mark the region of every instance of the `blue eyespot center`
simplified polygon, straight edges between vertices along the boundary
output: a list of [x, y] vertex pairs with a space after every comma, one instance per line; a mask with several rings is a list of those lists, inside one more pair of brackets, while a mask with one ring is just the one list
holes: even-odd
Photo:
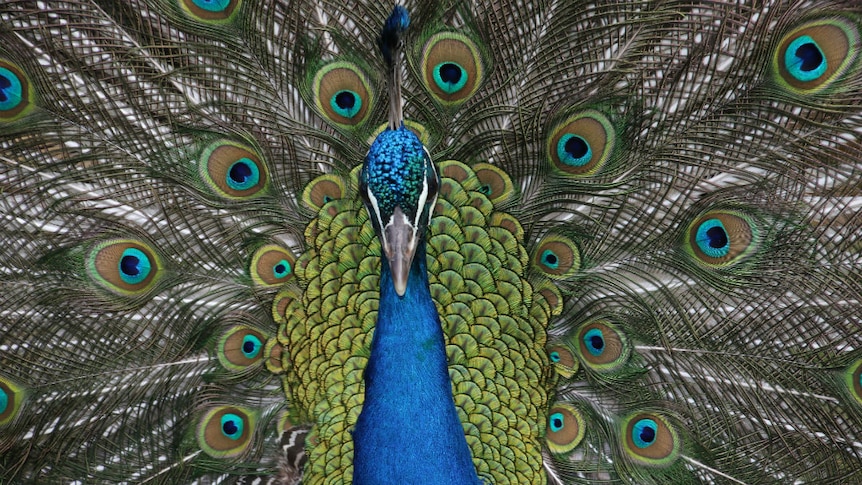
[[480, 186], [478, 190], [481, 193], [487, 196], [490, 196], [492, 192], [491, 186], [487, 184], [483, 184], [485, 185]]
[[645, 418], [636, 422], [632, 428], [632, 439], [635, 445], [639, 448], [645, 448], [650, 446], [655, 442], [658, 426], [654, 420]]
[[331, 97], [330, 104], [333, 110], [339, 115], [349, 119], [354, 117], [360, 112], [362, 105], [362, 101], [358, 94], [349, 90], [341, 90]]
[[8, 69], [0, 67], [0, 110], [4, 111], [11, 110], [18, 106], [23, 101], [23, 93], [24, 89], [18, 76]]
[[462, 74], [460, 66], [453, 63], [443, 63], [440, 68], [440, 75], [443, 80], [448, 83], [456, 83], [460, 81]]
[[720, 227], [712, 227], [706, 231], [708, 239], [708, 243], [711, 248], [719, 249], [725, 247], [728, 243], [728, 238], [726, 232]]
[[559, 259], [557, 255], [551, 250], [547, 249], [542, 254], [541, 261], [547, 266], [552, 269], [557, 269], [559, 266]]
[[7, 71], [3, 68], [0, 72], [0, 103], [8, 101], [10, 96], [7, 94], [6, 90], [12, 86], [12, 82], [8, 76], [4, 71]]
[[814, 40], [809, 35], [802, 35], [794, 40], [789, 44], [785, 53], [785, 64], [787, 69], [793, 77], [803, 82], [815, 80], [825, 72], [828, 64], [825, 56], [823, 52]]
[[560, 362], [561, 358], [558, 351], [554, 351], [549, 354], [549, 356], [550, 360], [555, 363]]
[[728, 233], [722, 222], [718, 219], [710, 219], [705, 221], [697, 229], [696, 240], [699, 248], [706, 256], [714, 258], [720, 258], [726, 256], [730, 250], [730, 243]]
[[126, 248], [123, 252], [118, 265], [119, 272], [122, 280], [129, 284], [136, 284], [141, 282], [147, 278], [151, 270], [151, 264], [149, 259], [146, 254], [139, 250], [134, 248]]
[[262, 346], [261, 340], [257, 337], [253, 335], [246, 335], [243, 339], [242, 347], [242, 351], [246, 358], [252, 359], [256, 357], [259, 353]]
[[589, 143], [581, 136], [570, 134], [566, 134], [559, 138], [557, 146], [557, 153], [560, 160], [563, 164], [576, 167], [581, 167], [587, 165], [591, 160], [593, 155]]
[[0, 416], [7, 410], [9, 403], [9, 395], [5, 389], [0, 389]]
[[549, 425], [552, 432], [558, 432], [563, 429], [565, 423], [565, 419], [562, 413], [557, 412], [553, 414], [549, 417]]
[[231, 413], [226, 413], [221, 418], [221, 429], [224, 436], [233, 440], [237, 440], [243, 435], [243, 421], [238, 415]]
[[277, 278], [281, 279], [286, 277], [290, 275], [292, 271], [291, 263], [284, 258], [277, 263], [273, 267], [273, 275]]
[[225, 10], [230, 4], [230, 0], [193, 0], [194, 5], [203, 10], [210, 12], [221, 12]]
[[587, 351], [595, 356], [599, 356], [604, 352], [605, 346], [604, 336], [600, 330], [594, 328], [589, 330], [585, 333], [583, 338]]
[[434, 67], [434, 80], [438, 87], [447, 94], [452, 94], [457, 92], [465, 86], [468, 80], [468, 76], [463, 67], [456, 63], [452, 62], [445, 62]]
[[251, 188], [258, 184], [260, 180], [260, 173], [256, 164], [249, 158], [243, 157], [232, 164], [229, 168], [226, 180], [229, 187], [235, 190], [246, 190]]

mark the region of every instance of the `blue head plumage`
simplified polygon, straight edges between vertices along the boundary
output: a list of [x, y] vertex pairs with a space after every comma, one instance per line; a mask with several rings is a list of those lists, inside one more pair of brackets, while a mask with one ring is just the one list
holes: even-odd
[[436, 201], [439, 176], [426, 150], [415, 134], [402, 126], [396, 130], [387, 129], [379, 135], [372, 145], [366, 157], [360, 177], [361, 192], [374, 227], [381, 239], [384, 252], [389, 262], [393, 282], [397, 293], [402, 296], [406, 288], [409, 271], [419, 243], [428, 225], [430, 214]]

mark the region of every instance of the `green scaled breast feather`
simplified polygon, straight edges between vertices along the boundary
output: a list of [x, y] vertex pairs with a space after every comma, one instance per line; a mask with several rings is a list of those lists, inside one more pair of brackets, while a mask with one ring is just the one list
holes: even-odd
[[[430, 225], [427, 260], [431, 290], [443, 324], [454, 397], [479, 475], [494, 483], [546, 483], [542, 465], [543, 431], [547, 417], [548, 393], [556, 381], [545, 350], [547, 328], [552, 316], [560, 312], [561, 297], [548, 278], [533, 270], [521, 226], [510, 214], [497, 210], [491, 199], [504, 200], [507, 194], [490, 194], [489, 183], [501, 188], [512, 185], [506, 173], [484, 163], [473, 168], [453, 160], [440, 163], [441, 191]], [[355, 169], [349, 178], [336, 184], [349, 190], [324, 204], [305, 231], [307, 249], [297, 261], [297, 283], [277, 293], [272, 310], [280, 328], [274, 344], [284, 347], [281, 366], [292, 422], [316, 424], [309, 440], [309, 466], [303, 483], [321, 483], [325, 480], [348, 481], [351, 476], [351, 430], [359, 414], [363, 400], [362, 372], [368, 357], [378, 302], [381, 247], [359, 198], [352, 193], [358, 184]], [[329, 175], [311, 183], [332, 185]], [[416, 410], [417, 419], [422, 419], [422, 410]]]

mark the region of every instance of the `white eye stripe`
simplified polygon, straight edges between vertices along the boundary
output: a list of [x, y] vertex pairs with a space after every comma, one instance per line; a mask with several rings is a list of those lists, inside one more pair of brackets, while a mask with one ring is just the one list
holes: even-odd
[[373, 193], [370, 189], [366, 189], [366, 193], [368, 197], [368, 201], [371, 206], [373, 210], [371, 211], [378, 222], [378, 226], [381, 230], [385, 227], [381, 218], [379, 205], [377, 200]]
[[425, 204], [429, 194], [429, 189], [428, 185], [427, 178], [423, 178], [422, 187], [422, 191], [420, 195], [416, 210], [415, 219], [413, 223], [414, 228], [420, 227], [419, 226], [420, 219], [425, 206]]
[[[415, 218], [413, 225], [414, 228], [418, 228], [420, 223], [420, 219], [428, 198], [430, 191], [427, 177], [423, 177], [422, 182], [422, 191], [421, 191], [417, 207]], [[428, 165], [431, 164], [433, 169], [433, 163], [429, 152], [426, 147], [422, 146], [426, 156], [424, 160], [424, 168], [427, 170]], [[436, 203], [437, 193], [433, 195], [432, 205]], [[436, 168], [434, 170], [436, 176]], [[430, 220], [430, 213], [429, 218]]]

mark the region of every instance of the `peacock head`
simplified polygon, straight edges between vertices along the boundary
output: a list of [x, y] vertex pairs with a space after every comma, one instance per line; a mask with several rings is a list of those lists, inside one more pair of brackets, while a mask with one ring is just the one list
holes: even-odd
[[439, 185], [439, 175], [427, 151], [415, 134], [402, 126], [397, 129], [387, 129], [378, 135], [366, 156], [360, 176], [360, 191], [376, 233], [381, 240], [384, 254], [388, 260], [395, 291], [399, 296], [403, 296], [406, 290], [409, 273], [418, 246], [425, 234], [436, 199]]

